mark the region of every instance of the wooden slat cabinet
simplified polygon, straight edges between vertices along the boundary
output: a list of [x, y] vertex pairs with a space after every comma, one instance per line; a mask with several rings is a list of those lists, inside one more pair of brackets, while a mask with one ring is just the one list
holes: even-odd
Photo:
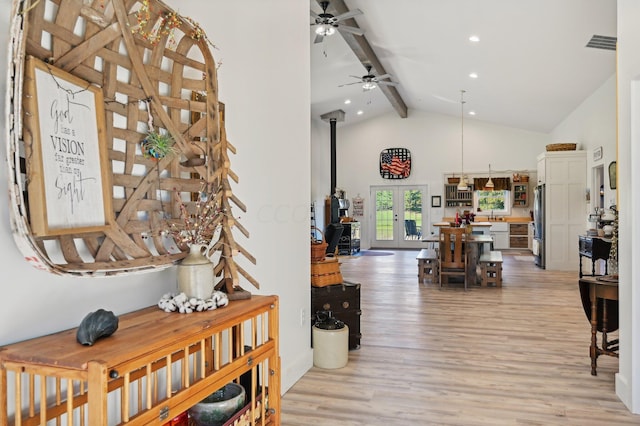
[[[41, 425], [45, 424], [102, 425], [163, 425], [227, 383], [249, 377], [251, 385], [246, 391], [255, 424], [280, 425], [280, 365], [278, 339], [279, 300], [277, 296], [254, 296], [250, 299], [233, 301], [226, 307], [211, 311], [186, 314], [166, 313], [154, 306], [120, 316], [118, 329], [112, 336], [100, 339], [92, 346], [83, 346], [76, 342], [76, 328], [6, 346], [0, 348], [0, 425]], [[258, 404], [259, 398], [250, 398], [251, 395], [267, 395], [267, 404]]]
[[509, 248], [528, 248], [528, 223], [509, 223]]

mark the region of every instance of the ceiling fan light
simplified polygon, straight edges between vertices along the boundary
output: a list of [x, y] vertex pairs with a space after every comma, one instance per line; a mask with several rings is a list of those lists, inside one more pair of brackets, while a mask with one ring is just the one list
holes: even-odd
[[325, 36], [329, 36], [334, 34], [336, 29], [332, 26], [327, 24], [320, 24], [316, 29], [315, 31], [317, 35]]
[[376, 88], [377, 86], [374, 82], [368, 81], [363, 84], [362, 87], [365, 91], [367, 90], [371, 90]]

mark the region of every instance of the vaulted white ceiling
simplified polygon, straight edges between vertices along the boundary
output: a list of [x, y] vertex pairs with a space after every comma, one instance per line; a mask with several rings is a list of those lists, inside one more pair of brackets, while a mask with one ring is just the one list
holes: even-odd
[[[472, 119], [539, 132], [549, 132], [584, 100], [615, 73], [615, 51], [585, 47], [593, 35], [616, 37], [616, 2], [611, 0], [340, 0], [349, 10], [360, 9], [363, 13], [353, 18], [356, 24], [365, 31], [364, 36], [383, 67], [399, 84], [396, 88], [407, 108], [409, 117], [416, 110], [460, 116], [460, 91], [465, 90], [465, 112], [475, 111], [476, 115]], [[315, 44], [314, 26], [310, 26], [309, 34], [311, 46], [311, 109], [313, 118], [338, 109], [345, 111], [345, 125], [397, 110], [379, 88], [364, 92], [359, 84], [340, 86], [366, 74], [364, 66], [339, 32]], [[310, 0], [310, 9], [322, 13], [317, 0]], [[481, 41], [474, 43], [469, 41], [470, 35], [477, 35]], [[476, 80], [468, 76], [473, 72], [478, 74]], [[343, 102], [347, 99], [352, 101], [348, 106]]]

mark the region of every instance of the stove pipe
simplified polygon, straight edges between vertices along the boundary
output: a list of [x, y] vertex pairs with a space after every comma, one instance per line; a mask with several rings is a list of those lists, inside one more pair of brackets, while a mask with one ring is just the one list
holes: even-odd
[[339, 205], [338, 200], [335, 194], [337, 183], [337, 168], [336, 163], [337, 159], [336, 136], [336, 129], [337, 121], [344, 121], [344, 111], [340, 110], [336, 110], [322, 115], [321, 119], [330, 123], [330, 173], [331, 185], [329, 194], [331, 199], [330, 210], [330, 223], [335, 224], [340, 222], [339, 213]]
[[337, 184], [336, 157], [336, 124], [337, 120], [334, 118], [330, 118], [330, 153], [331, 175], [331, 181], [330, 194], [332, 195], [335, 193]]
[[333, 198], [333, 196], [336, 190], [337, 182], [337, 168], [336, 164], [337, 160], [336, 136], [336, 127], [338, 121], [344, 121], [344, 111], [340, 110], [336, 110], [322, 115], [321, 119], [330, 123], [330, 160], [331, 174], [330, 178], [331, 180], [331, 185], [329, 193]]

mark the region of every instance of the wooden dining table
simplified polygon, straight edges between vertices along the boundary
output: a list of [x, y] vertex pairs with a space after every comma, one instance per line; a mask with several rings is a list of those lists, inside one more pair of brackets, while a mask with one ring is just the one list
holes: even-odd
[[[466, 268], [467, 278], [467, 282], [471, 284], [479, 284], [480, 280], [480, 277], [477, 271], [478, 261], [485, 244], [493, 244], [494, 241], [492, 236], [483, 234], [464, 234], [463, 241], [467, 258]], [[422, 241], [431, 244], [440, 244], [440, 234], [434, 234], [423, 238]]]

